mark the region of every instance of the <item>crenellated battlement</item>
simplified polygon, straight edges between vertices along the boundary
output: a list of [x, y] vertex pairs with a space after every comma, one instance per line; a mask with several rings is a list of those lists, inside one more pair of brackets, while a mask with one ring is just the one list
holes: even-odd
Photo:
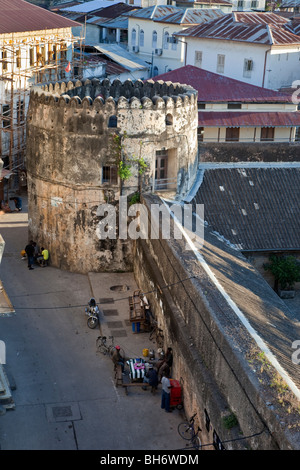
[[107, 79], [101, 80], [95, 78], [88, 79], [83, 82], [76, 80], [65, 82], [59, 82], [47, 84], [42, 87], [33, 87], [30, 98], [41, 103], [59, 107], [92, 108], [103, 108], [103, 110], [108, 107], [110, 111], [112, 107], [116, 109], [151, 109], [174, 108], [183, 107], [197, 103], [197, 92], [191, 86], [177, 83], [159, 81], [155, 82], [151, 80], [144, 82], [140, 80], [133, 82], [130, 79], [123, 82], [117, 79], [111, 82]]
[[[99, 240], [96, 229], [99, 219], [95, 210], [109, 199], [117, 203], [120, 194], [129, 196], [137, 191], [150, 192], [156, 186], [167, 184], [178, 193], [184, 194], [193, 183], [197, 162], [197, 129], [198, 123], [197, 92], [188, 85], [168, 82], [140, 81], [100, 80], [95, 78], [82, 81], [56, 82], [32, 88], [27, 115], [27, 140], [26, 153], [30, 216], [30, 232], [40, 245], [47, 245], [51, 253], [51, 263], [55, 266], [83, 273], [93, 270], [127, 270], [131, 263], [131, 250], [127, 240]], [[130, 166], [130, 174], [125, 180], [121, 180], [120, 162]], [[146, 171], [141, 175], [138, 160], [142, 161]]]

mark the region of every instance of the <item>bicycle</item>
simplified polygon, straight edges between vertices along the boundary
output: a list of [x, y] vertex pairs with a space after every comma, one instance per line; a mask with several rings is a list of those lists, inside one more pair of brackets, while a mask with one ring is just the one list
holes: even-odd
[[[107, 344], [107, 337], [105, 336], [99, 336], [96, 341], [96, 344], [97, 352], [101, 352], [103, 355], [107, 355], [111, 357], [115, 348], [114, 342], [114, 338], [113, 336], [109, 336], [110, 341], [111, 339], [111, 344]], [[120, 354], [124, 359], [124, 352], [122, 348], [120, 350]]]
[[193, 447], [198, 450], [201, 450], [202, 446], [201, 440], [198, 434], [202, 431], [199, 425], [197, 431], [195, 431], [194, 422], [195, 422], [195, 418], [197, 413], [196, 413], [189, 419], [191, 420], [179, 423], [178, 428], [178, 432], [181, 437], [185, 440], [186, 440], [190, 441]]
[[162, 347], [164, 342], [164, 339], [163, 330], [159, 328], [157, 322], [152, 320], [151, 329], [149, 335], [149, 340], [152, 341], [154, 340], [157, 344], [158, 347]]

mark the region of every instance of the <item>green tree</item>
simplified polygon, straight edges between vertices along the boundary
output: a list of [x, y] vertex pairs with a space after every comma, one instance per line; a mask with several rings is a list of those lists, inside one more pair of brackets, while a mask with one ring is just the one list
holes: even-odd
[[277, 293], [279, 287], [284, 290], [289, 288], [292, 289], [295, 283], [300, 281], [300, 264], [294, 256], [281, 256], [271, 255], [269, 259], [269, 263], [264, 264], [264, 270], [269, 271], [273, 274], [275, 280], [275, 284], [274, 288]]

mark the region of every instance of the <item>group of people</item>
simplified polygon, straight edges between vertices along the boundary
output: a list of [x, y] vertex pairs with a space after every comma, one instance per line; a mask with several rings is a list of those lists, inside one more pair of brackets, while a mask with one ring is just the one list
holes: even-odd
[[31, 240], [26, 246], [24, 250], [20, 253], [24, 256], [26, 255], [27, 257], [28, 263], [28, 267], [29, 271], [34, 269], [34, 264], [36, 263], [43, 267], [47, 266], [48, 261], [49, 257], [49, 253], [48, 250], [43, 247], [42, 246], [40, 250], [35, 242]]
[[170, 405], [171, 382], [170, 381], [171, 368], [173, 363], [173, 355], [172, 348], [168, 347], [166, 352], [160, 351], [160, 358], [155, 365], [150, 364], [148, 371], [145, 375], [144, 382], [148, 383], [151, 387], [151, 392], [154, 393], [157, 389], [159, 383], [161, 383], [162, 387], [161, 404], [161, 408], [167, 412], [171, 412]]
[[[148, 370], [144, 377], [143, 382], [148, 384], [151, 388], [151, 393], [155, 393], [158, 387], [159, 382], [162, 386], [161, 407], [167, 412], [171, 412], [170, 405], [170, 397], [172, 385], [169, 379], [173, 362], [173, 355], [172, 348], [168, 347], [166, 352], [160, 351], [160, 358], [155, 365], [149, 363]], [[117, 345], [114, 350], [112, 357], [115, 367], [117, 364], [121, 365], [123, 375], [124, 373], [124, 359], [120, 353], [120, 346]]]

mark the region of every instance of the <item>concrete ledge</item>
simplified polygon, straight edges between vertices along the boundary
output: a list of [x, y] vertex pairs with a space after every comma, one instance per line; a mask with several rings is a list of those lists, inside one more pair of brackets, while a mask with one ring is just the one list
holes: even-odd
[[3, 316], [9, 316], [15, 313], [15, 311], [11, 302], [5, 290], [1, 281], [0, 282], [0, 317]]
[[0, 365], [0, 407], [1, 407], [5, 409], [13, 409], [15, 408], [15, 404], [13, 400], [7, 376], [2, 365]]

